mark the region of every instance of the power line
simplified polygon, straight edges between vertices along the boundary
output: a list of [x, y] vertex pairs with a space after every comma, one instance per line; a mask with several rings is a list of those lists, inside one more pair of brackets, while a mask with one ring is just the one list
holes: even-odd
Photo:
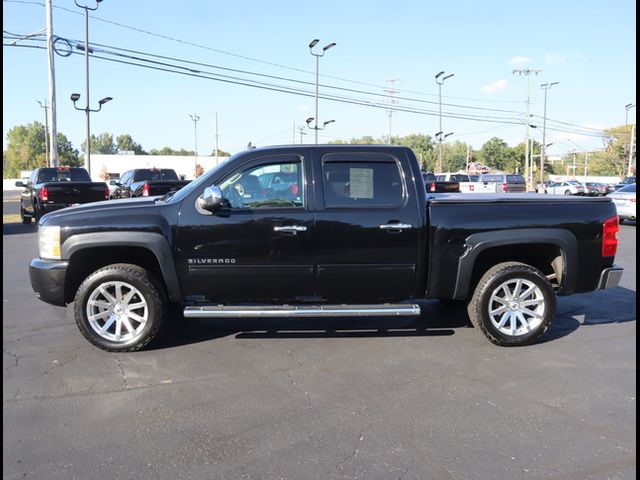
[[[284, 85], [271, 84], [250, 79], [197, 70], [181, 65], [177, 65], [167, 62], [160, 62], [130, 55], [125, 55], [121, 53], [100, 49], [102, 56], [94, 52], [93, 57], [98, 59], [170, 73], [177, 73], [183, 75], [251, 87], [308, 97], [313, 95], [311, 91]], [[456, 119], [513, 125], [523, 125], [523, 120], [511, 117], [499, 117], [483, 115], [463, 114], [458, 114], [446, 111], [443, 116]], [[369, 100], [324, 93], [321, 98], [343, 103], [376, 108], [389, 109], [390, 105], [379, 102], [373, 102]], [[394, 111], [433, 116], [437, 115], [436, 111], [417, 107], [401, 106], [393, 106]], [[15, 45], [3, 44], [3, 46], [13, 46], [17, 47], [42, 49], [45, 48], [37, 45]], [[385, 97], [385, 95], [370, 92], [358, 91], [362, 94]], [[575, 130], [556, 128], [555, 130], [570, 133], [576, 133]], [[594, 133], [579, 131], [582, 135], [599, 136]], [[80, 42], [66, 40], [72, 44], [79, 44]], [[70, 54], [81, 54], [73, 49]], [[116, 56], [119, 58], [111, 58], [102, 55]], [[298, 82], [304, 85], [310, 82]], [[289, 81], [296, 82], [295, 80], [285, 79]]]

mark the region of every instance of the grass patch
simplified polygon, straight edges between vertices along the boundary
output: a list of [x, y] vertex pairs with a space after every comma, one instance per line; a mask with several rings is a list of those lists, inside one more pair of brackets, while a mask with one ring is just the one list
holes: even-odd
[[22, 221], [20, 217], [20, 214], [3, 214], [3, 224], [17, 223], [21, 223]]

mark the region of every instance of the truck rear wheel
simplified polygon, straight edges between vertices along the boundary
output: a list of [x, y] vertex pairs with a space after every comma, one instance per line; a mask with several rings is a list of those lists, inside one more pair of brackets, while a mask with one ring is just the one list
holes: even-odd
[[21, 205], [20, 210], [20, 217], [23, 224], [28, 225], [26, 224], [31, 224], [32, 218], [29, 216], [25, 216], [25, 212]]
[[476, 328], [479, 328], [492, 343], [502, 346], [519, 346], [531, 344], [547, 331], [555, 314], [556, 302], [555, 293], [551, 284], [539, 270], [523, 263], [515, 262], [505, 262], [490, 268], [481, 278], [467, 307], [470, 319]]
[[104, 350], [118, 352], [139, 350], [149, 345], [158, 334], [163, 324], [166, 310], [166, 297], [163, 289], [150, 275], [147, 270], [133, 264], [112, 264], [97, 270], [84, 280], [78, 289], [74, 301], [75, 320], [82, 334], [93, 344]]

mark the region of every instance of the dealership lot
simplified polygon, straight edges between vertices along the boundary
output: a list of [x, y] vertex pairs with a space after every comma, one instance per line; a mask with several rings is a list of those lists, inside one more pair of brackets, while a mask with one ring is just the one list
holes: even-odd
[[535, 346], [513, 349], [496, 347], [467, 324], [465, 309], [424, 301], [421, 318], [299, 320], [205, 320], [176, 322], [158, 347], [144, 352], [115, 354], [95, 349], [77, 331], [71, 310], [53, 307], [37, 300], [28, 284], [27, 265], [35, 253], [35, 227], [11, 224], [3, 226], [3, 478], [8, 479], [177, 479], [253, 478], [318, 479], [343, 478], [382, 479], [495, 479], [499, 478], [616, 479], [636, 478], [636, 245], [634, 224], [622, 225], [617, 262], [626, 268], [620, 288], [559, 299], [557, 316], [550, 332]]

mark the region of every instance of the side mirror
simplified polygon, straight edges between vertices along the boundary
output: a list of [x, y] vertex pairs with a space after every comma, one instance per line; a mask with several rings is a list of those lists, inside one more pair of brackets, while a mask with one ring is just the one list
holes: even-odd
[[116, 186], [121, 184], [116, 180], [110, 180], [109, 183], [111, 185], [113, 185]]
[[213, 185], [206, 188], [205, 189], [202, 196], [198, 198], [198, 206], [204, 210], [214, 213], [218, 208], [219, 209], [222, 203], [223, 199], [223, 195], [221, 189], [217, 186]]
[[16, 181], [15, 184], [16, 187], [23, 187], [24, 189], [25, 185], [22, 181]]

